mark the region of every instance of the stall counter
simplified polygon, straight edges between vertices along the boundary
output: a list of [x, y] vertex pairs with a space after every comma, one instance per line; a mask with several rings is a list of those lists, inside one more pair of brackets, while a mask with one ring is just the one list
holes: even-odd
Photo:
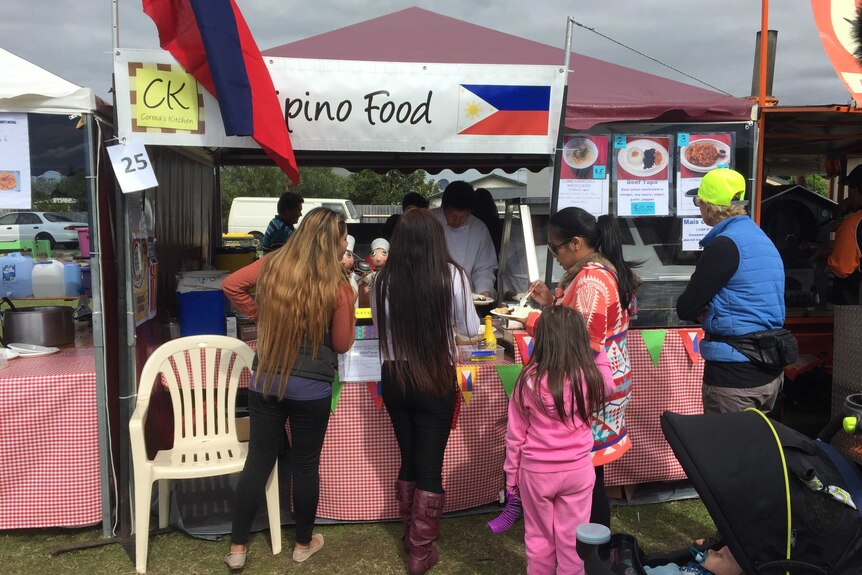
[[[687, 478], [661, 431], [660, 417], [664, 410], [682, 414], [699, 414], [703, 412], [701, 390], [704, 361], [695, 353], [696, 361], [692, 360], [682, 340], [691, 329], [668, 329], [657, 330], [629, 330], [627, 342], [633, 382], [631, 395], [625, 418], [632, 448], [621, 458], [605, 467], [605, 486], [626, 486], [652, 482], [674, 481]], [[658, 365], [654, 365], [642, 334], [648, 332], [664, 332], [664, 339], [659, 356]], [[521, 350], [515, 345], [515, 363], [522, 363]], [[527, 334], [521, 330], [516, 330], [514, 334]]]

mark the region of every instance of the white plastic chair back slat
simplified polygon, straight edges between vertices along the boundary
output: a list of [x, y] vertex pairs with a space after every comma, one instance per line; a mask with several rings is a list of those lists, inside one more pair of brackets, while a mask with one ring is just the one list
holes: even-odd
[[[129, 428], [135, 483], [135, 526], [136, 572], [145, 574], [148, 549], [149, 516], [152, 485], [158, 480], [160, 494], [159, 527], [167, 527], [170, 482], [175, 479], [215, 476], [238, 471], [246, 459], [247, 447], [238, 441], [235, 426], [235, 405], [240, 378], [244, 369], [251, 369], [254, 353], [243, 341], [223, 336], [202, 335], [182, 338], [163, 344], [148, 359], [142, 371], [135, 408], [129, 423]], [[165, 385], [170, 396], [174, 414], [174, 448], [158, 452], [154, 460], [148, 460], [144, 430], [152, 390], [155, 385]], [[273, 468], [266, 485], [267, 510], [270, 520], [273, 554], [281, 552], [279, 501], [277, 468]]]

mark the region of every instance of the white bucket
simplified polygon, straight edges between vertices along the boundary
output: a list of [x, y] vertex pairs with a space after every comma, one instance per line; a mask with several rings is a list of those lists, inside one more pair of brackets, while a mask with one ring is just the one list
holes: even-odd
[[54, 298], [65, 297], [66, 291], [64, 277], [64, 264], [56, 260], [49, 260], [44, 262], [36, 263], [33, 269], [32, 276], [33, 296], [36, 298]]

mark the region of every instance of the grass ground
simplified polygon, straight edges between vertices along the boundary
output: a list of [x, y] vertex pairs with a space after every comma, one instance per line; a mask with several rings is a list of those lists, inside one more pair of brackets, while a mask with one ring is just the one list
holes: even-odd
[[[254, 534], [245, 574], [362, 574], [385, 575], [406, 573], [405, 558], [400, 546], [401, 529], [399, 523], [376, 523], [321, 526], [317, 529], [326, 537], [326, 547], [307, 563], [295, 564], [291, 560], [293, 529], [282, 529], [283, 552], [277, 556], [271, 555], [268, 532]], [[0, 534], [0, 573], [7, 575], [49, 574], [54, 575], [121, 575], [135, 573], [133, 564], [121, 545], [112, 545], [50, 556], [52, 549], [56, 546], [99, 539], [100, 532], [95, 529], [78, 530], [49, 530], [6, 532]], [[476, 574], [524, 574], [523, 521], [502, 536], [493, 536], [485, 524], [493, 515], [486, 514], [443, 519], [439, 544], [441, 559], [433, 575]], [[671, 551], [689, 546], [696, 537], [714, 536], [714, 524], [698, 499], [653, 505], [613, 507], [613, 530], [634, 534], [646, 553]], [[220, 561], [228, 546], [227, 541], [212, 542], [195, 539], [179, 532], [150, 537], [148, 572], [153, 575], [199, 575], [229, 572]]]

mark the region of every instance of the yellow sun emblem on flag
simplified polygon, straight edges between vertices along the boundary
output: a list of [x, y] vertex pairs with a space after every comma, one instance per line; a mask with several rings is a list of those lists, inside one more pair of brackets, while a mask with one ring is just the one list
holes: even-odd
[[483, 110], [479, 102], [475, 100], [471, 100], [468, 104], [464, 109], [465, 113], [470, 119], [474, 119], [480, 116]]

